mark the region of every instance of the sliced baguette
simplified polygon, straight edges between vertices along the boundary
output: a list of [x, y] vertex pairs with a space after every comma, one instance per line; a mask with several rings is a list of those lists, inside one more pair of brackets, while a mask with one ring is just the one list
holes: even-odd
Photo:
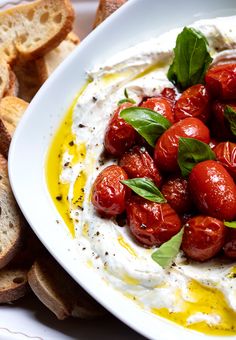
[[3, 122], [0, 118], [0, 155], [4, 157], [6, 159], [8, 159], [8, 154], [11, 141], [12, 136], [11, 135], [8, 130], [7, 126]]
[[19, 98], [12, 96], [5, 96], [0, 102], [0, 118], [6, 126], [10, 134], [13, 135], [14, 132], [20, 120], [28, 106], [27, 102]]
[[0, 270], [0, 303], [9, 303], [14, 301], [17, 300], [25, 295], [28, 289], [27, 278], [27, 270], [23, 269], [5, 268]]
[[18, 83], [16, 77], [14, 73], [10, 68], [10, 67], [6, 62], [2, 61], [0, 63], [0, 99], [7, 95], [17, 95], [18, 93]]
[[108, 17], [113, 13], [126, 2], [128, 1], [126, 0], [100, 0], [99, 3], [96, 13], [94, 24], [94, 28], [98, 26], [101, 23]]
[[60, 43], [60, 45], [48, 53], [43, 57], [36, 60], [36, 63], [38, 71], [40, 82], [42, 85], [57, 67], [74, 49], [79, 43], [79, 38], [75, 33], [71, 32], [70, 32], [65, 40]]
[[20, 60], [13, 67], [14, 72], [17, 78], [19, 84], [18, 97], [26, 101], [26, 102], [30, 102], [33, 98], [39, 89], [41, 85], [37, 68], [35, 60], [25, 61]]
[[19, 121], [26, 109], [28, 105], [28, 103], [16, 97], [8, 96], [3, 98], [0, 102], [0, 152], [7, 160], [9, 148], [12, 136]]
[[11, 190], [9, 181], [8, 179], [7, 162], [1, 154], [0, 157], [0, 269], [7, 265], [11, 261], [15, 255], [19, 250], [21, 244], [22, 232], [21, 219], [21, 215]]
[[45, 249], [43, 245], [39, 240], [30, 227], [25, 219], [23, 218], [22, 220], [22, 224], [24, 227], [22, 238], [22, 246], [20, 250], [11, 261], [8, 265], [8, 268], [13, 268], [30, 269], [36, 259], [37, 258], [42, 255], [45, 251]]
[[41, 301], [47, 307], [61, 320], [71, 316], [82, 318], [93, 318], [104, 314], [104, 309], [91, 298], [56, 262], [50, 255], [39, 259], [34, 263], [28, 274], [28, 281], [31, 288], [36, 295]]
[[57, 46], [62, 41], [66, 38], [67, 34], [71, 31], [74, 18], [74, 12], [69, 0], [38, 0], [28, 4], [15, 6], [0, 13], [0, 34], [1, 38], [0, 49], [0, 60], [5, 60], [6, 62], [11, 63], [19, 56], [25, 59], [33, 59], [42, 56]]
[[5, 94], [3, 95], [6, 96], [15, 96], [15, 98], [18, 94], [19, 90], [19, 84], [15, 74], [12, 70], [10, 70], [9, 81], [9, 85], [7, 90]]

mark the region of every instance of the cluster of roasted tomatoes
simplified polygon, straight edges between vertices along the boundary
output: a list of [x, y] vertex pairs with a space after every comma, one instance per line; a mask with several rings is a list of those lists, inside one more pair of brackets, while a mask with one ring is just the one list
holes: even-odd
[[[211, 67], [205, 75], [205, 85], [199, 84], [191, 86], [179, 96], [174, 88], [165, 88], [158, 97], [144, 98], [138, 107], [148, 108], [164, 116], [172, 125], [158, 138], [154, 150], [140, 136], [133, 127], [120, 117], [120, 111], [135, 104], [127, 102], [119, 105], [108, 124], [105, 135], [104, 144], [107, 153], [118, 158], [118, 165], [107, 166], [97, 177], [92, 188], [92, 202], [98, 213], [108, 218], [125, 214], [128, 227], [136, 240], [145, 247], [159, 246], [174, 236], [185, 225], [181, 248], [189, 258], [199, 261], [204, 261], [210, 259], [222, 250], [229, 258], [236, 258], [236, 229], [226, 227], [223, 222], [236, 220], [236, 136], [232, 131], [229, 123], [224, 114], [226, 104], [236, 111], [236, 64], [222, 64]], [[193, 138], [208, 144], [215, 154], [215, 160], [206, 160], [196, 164], [187, 178], [182, 177], [177, 159], [178, 153], [178, 142], [180, 137]], [[133, 178], [150, 178], [160, 190], [168, 203], [155, 203], [136, 195], [120, 181]]]

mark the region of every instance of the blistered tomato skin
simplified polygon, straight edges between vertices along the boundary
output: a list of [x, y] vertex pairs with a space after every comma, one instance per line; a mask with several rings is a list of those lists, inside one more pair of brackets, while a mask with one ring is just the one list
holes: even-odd
[[223, 166], [217, 162], [212, 160], [208, 160], [197, 164], [192, 170], [189, 177], [189, 188], [193, 199], [197, 207], [201, 213], [210, 216], [223, 220], [229, 221], [233, 220], [236, 216], [236, 187], [234, 182], [232, 178]]
[[223, 222], [215, 218], [207, 216], [197, 216], [190, 219], [185, 225], [184, 233], [182, 243], [182, 248], [186, 255], [190, 258], [197, 261], [205, 261], [210, 259], [216, 255], [220, 251], [224, 244], [226, 232], [226, 228], [223, 223]]
[[181, 227], [181, 222], [178, 216], [175, 211], [171, 208], [169, 204], [164, 203], [164, 204], [155, 203], [144, 199], [138, 196], [133, 196], [128, 200], [126, 209], [127, 213], [127, 223], [133, 236], [143, 245], [149, 247], [155, 246], [159, 246], [163, 243], [167, 241], [173, 236], [180, 231]]
[[176, 121], [179, 121], [185, 118], [190, 117], [194, 117], [199, 119], [205, 122], [208, 120], [209, 114], [209, 95], [207, 90], [205, 86], [200, 84], [198, 84], [189, 88], [183, 92], [181, 96], [177, 101], [174, 108], [175, 118]]
[[141, 107], [147, 108], [159, 113], [169, 120], [172, 123], [174, 123], [174, 114], [172, 108], [172, 106], [169, 100], [163, 97], [151, 97], [153, 98], [148, 98], [146, 101], [142, 102]]
[[167, 180], [163, 185], [161, 191], [167, 201], [170, 205], [176, 212], [180, 214], [184, 214], [190, 212], [193, 206], [191, 196], [188, 187], [188, 181], [185, 179], [181, 177], [176, 177], [176, 176]]
[[231, 228], [227, 228], [226, 244], [225, 242], [223, 249], [226, 256], [232, 259], [236, 259], [236, 229]]
[[128, 177], [124, 170], [120, 167], [116, 165], [111, 165], [104, 169], [97, 177], [93, 185], [92, 190], [92, 196], [91, 200], [95, 208], [100, 214], [110, 216], [115, 216], [122, 213], [125, 209], [125, 203], [126, 199], [130, 196], [130, 189], [119, 181], [128, 179]]
[[161, 97], [162, 96], [172, 101], [173, 102], [177, 101], [176, 100], [177, 94], [176, 95], [176, 90], [174, 88], [170, 88], [166, 87], [168, 88], [164, 88], [161, 93]]
[[159, 171], [155, 165], [153, 160], [149, 154], [144, 147], [135, 146], [131, 151], [125, 153], [121, 159], [120, 160], [119, 164], [125, 171], [129, 177], [130, 178], [148, 178], [154, 181], [157, 187], [160, 187], [161, 181], [161, 176], [159, 172]]
[[212, 97], [217, 98], [219, 98], [225, 100], [236, 99], [235, 97], [236, 91], [236, 64], [219, 64], [221, 65], [214, 66], [210, 68], [205, 77], [206, 86], [210, 93]]
[[212, 105], [212, 111], [210, 123], [211, 135], [220, 140], [236, 140], [236, 136], [234, 136], [230, 129], [230, 126], [224, 115], [224, 111], [226, 106], [227, 105], [231, 106], [235, 111], [236, 109], [236, 102], [230, 102], [226, 103], [218, 101], [214, 101]]
[[209, 130], [203, 122], [196, 118], [186, 118], [173, 125], [167, 130], [166, 130], [158, 140], [155, 147], [154, 156], [154, 160], [158, 168], [166, 172], [177, 172], [179, 169], [177, 161], [178, 149], [178, 142], [180, 137], [187, 137], [194, 138], [208, 144], [210, 141], [210, 135]]
[[104, 145], [107, 152], [112, 155], [118, 157], [120, 156], [131, 147], [134, 145], [137, 136], [136, 132], [131, 125], [130, 125], [123, 119], [119, 116], [120, 112], [124, 109], [132, 106], [132, 103], [124, 103], [119, 106], [114, 113], [109, 123], [105, 133]]
[[236, 182], [236, 145], [235, 143], [227, 142], [221, 142], [223, 143], [219, 143], [214, 149], [215, 155], [216, 153], [216, 159], [223, 165], [233, 178]]

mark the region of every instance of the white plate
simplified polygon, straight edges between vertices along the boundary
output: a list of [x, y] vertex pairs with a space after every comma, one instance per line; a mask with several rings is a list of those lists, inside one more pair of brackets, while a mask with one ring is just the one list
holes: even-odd
[[[41, 89], [31, 104], [23, 118], [16, 132], [11, 146], [9, 158], [9, 170], [12, 187], [17, 200], [25, 216], [38, 236], [52, 254], [74, 279], [111, 312], [131, 327], [149, 338], [164, 340], [171, 339], [182, 340], [210, 338], [204, 335], [181, 327], [144, 311], [111, 287], [104, 284], [96, 272], [81, 263], [77, 255], [75, 242], [71, 238], [49, 195], [45, 180], [44, 167], [46, 154], [53, 135], [61, 119], [78, 91], [86, 81], [86, 70], [104, 61], [117, 52], [153, 35], [158, 35], [174, 27], [187, 25], [199, 18], [213, 17], [219, 15], [232, 15], [235, 10], [235, 0], [210, 0], [200, 0], [191, 2], [184, 0], [178, 0], [178, 7], [175, 0], [158, 1], [154, 0], [131, 0], [86, 38], [77, 49], [58, 69]], [[56, 220], [60, 220], [60, 224], [56, 224]], [[222, 339], [222, 337], [215, 337], [214, 339]]]

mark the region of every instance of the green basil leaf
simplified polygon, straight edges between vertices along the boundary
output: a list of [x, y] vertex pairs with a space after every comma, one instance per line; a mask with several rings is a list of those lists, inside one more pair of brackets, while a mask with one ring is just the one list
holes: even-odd
[[129, 98], [125, 98], [121, 100], [116, 104], [120, 105], [126, 102], [128, 102], [134, 104], [136, 103], [133, 99]]
[[230, 128], [233, 134], [236, 136], [236, 112], [232, 107], [228, 106], [226, 106], [224, 111], [224, 115], [226, 119], [227, 119], [230, 125]]
[[173, 262], [179, 252], [182, 241], [184, 229], [183, 227], [180, 231], [169, 240], [161, 245], [151, 256], [153, 260], [157, 263], [163, 268], [169, 267]]
[[168, 79], [181, 90], [184, 90], [189, 87], [196, 84], [203, 83], [205, 74], [208, 68], [212, 61], [212, 59], [208, 51], [208, 44], [206, 39], [202, 33], [192, 28], [185, 27], [181, 33], [177, 36], [176, 45], [174, 49], [174, 58], [173, 62], [170, 67], [167, 75]]
[[124, 94], [125, 98], [129, 98], [128, 92], [126, 88], [124, 90]]
[[152, 180], [145, 178], [133, 178], [135, 179], [123, 180], [122, 179], [121, 183], [124, 184], [130, 188], [137, 194], [142, 197], [150, 201], [158, 203], [164, 203], [168, 202], [166, 200], [160, 191], [156, 186]]
[[207, 144], [198, 140], [192, 138], [188, 138], [181, 137], [179, 138], [178, 155], [178, 163], [181, 170], [182, 176], [186, 177], [187, 176], [188, 176], [192, 169], [196, 164], [205, 160], [214, 160], [215, 158], [215, 154]]
[[116, 104], [119, 105], [120, 105], [126, 102], [128, 102], [134, 104], [136, 103], [135, 100], [134, 100], [131, 98], [129, 98], [128, 92], [126, 88], [124, 90], [124, 96], [125, 98], [121, 100]]
[[158, 137], [160, 137], [164, 131], [168, 129], [171, 125], [168, 119], [167, 119], [160, 114], [152, 110], [146, 108], [138, 107], [132, 107], [124, 109], [120, 112], [120, 116], [134, 128], [151, 146], [155, 147], [155, 143]]
[[232, 221], [230, 222], [224, 222], [224, 225], [227, 227], [232, 228], [236, 228], [236, 221]]

